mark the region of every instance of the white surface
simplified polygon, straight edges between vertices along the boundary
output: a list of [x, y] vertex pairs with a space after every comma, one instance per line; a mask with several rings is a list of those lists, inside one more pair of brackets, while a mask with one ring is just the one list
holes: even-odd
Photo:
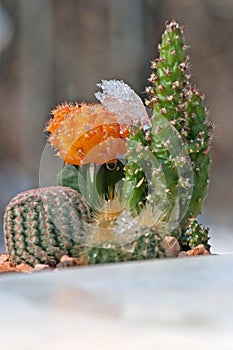
[[233, 304], [232, 300], [233, 282], [233, 254], [224, 256], [213, 256], [121, 264], [64, 270], [57, 272], [35, 273], [31, 275], [6, 275], [0, 277], [0, 334], [1, 350], [27, 350], [102, 349], [121, 349], [134, 350], [155, 349], [164, 350], [170, 349], [233, 350]]

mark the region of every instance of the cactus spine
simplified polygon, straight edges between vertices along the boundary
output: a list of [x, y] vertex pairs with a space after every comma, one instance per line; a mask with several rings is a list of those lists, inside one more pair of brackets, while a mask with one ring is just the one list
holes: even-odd
[[62, 255], [67, 254], [76, 257], [79, 251], [79, 246], [77, 242], [83, 231], [83, 223], [89, 219], [89, 209], [80, 196], [78, 192], [70, 188], [58, 186], [34, 189], [19, 194], [11, 200], [6, 208], [4, 216], [4, 230], [6, 246], [12, 261], [17, 264], [24, 262], [33, 266], [38, 263], [53, 265], [59, 262]]

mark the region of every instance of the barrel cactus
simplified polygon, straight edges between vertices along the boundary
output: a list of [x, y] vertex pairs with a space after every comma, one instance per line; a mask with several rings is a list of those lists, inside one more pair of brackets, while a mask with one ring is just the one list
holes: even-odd
[[34, 189], [19, 194], [14, 197], [7, 206], [4, 215], [4, 227], [6, 246], [12, 261], [16, 264], [24, 262], [33, 266], [39, 263], [54, 265], [59, 262], [61, 257], [66, 254], [76, 257], [79, 253], [78, 238], [83, 231], [84, 223], [89, 220], [89, 209], [78, 192], [68, 187], [53, 186], [51, 187]]

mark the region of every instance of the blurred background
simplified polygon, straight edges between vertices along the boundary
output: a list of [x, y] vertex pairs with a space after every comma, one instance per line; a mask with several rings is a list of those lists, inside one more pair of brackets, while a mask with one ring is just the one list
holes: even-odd
[[166, 20], [175, 19], [185, 26], [186, 41], [190, 48], [188, 53], [191, 57], [193, 81], [207, 96], [206, 102], [211, 118], [215, 125], [214, 142], [212, 152], [212, 167], [210, 189], [201, 221], [211, 226], [211, 242], [214, 252], [222, 252], [233, 251], [233, 233], [231, 229], [233, 217], [233, 124], [232, 116], [233, 90], [233, 0], [65, 0], [1, 0], [0, 5], [0, 165], [0, 251], [4, 251], [2, 232], [2, 218], [5, 206], [14, 195], [23, 190], [39, 186], [39, 165], [46, 142], [46, 136], [43, 131], [51, 110], [58, 103], [64, 101], [95, 101], [93, 93], [97, 90], [96, 85], [101, 79], [124, 79], [142, 98], [145, 85], [150, 74], [150, 62], [157, 54], [157, 48]]

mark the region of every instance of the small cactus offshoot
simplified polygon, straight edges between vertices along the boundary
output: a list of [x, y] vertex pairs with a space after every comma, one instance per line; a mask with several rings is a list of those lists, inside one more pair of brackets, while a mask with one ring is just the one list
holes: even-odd
[[64, 167], [58, 176], [58, 186], [28, 191], [15, 197], [7, 206], [4, 218], [4, 229], [7, 248], [13, 262], [17, 263], [26, 262], [32, 265], [37, 263], [56, 264], [64, 253], [78, 258], [85, 264], [148, 259], [177, 256], [182, 249], [186, 251], [203, 244], [208, 250], [208, 229], [201, 226], [196, 219], [200, 212], [208, 190], [210, 161], [211, 126], [207, 120], [207, 113], [204, 104], [204, 95], [190, 83], [189, 63], [182, 28], [174, 21], [167, 23], [159, 48], [159, 57], [152, 61], [152, 73], [149, 79], [151, 85], [145, 89], [149, 97], [145, 104], [151, 109], [152, 118], [148, 117], [146, 108], [139, 96], [124, 81], [110, 80], [97, 85], [103, 90], [94, 94], [101, 103], [95, 104], [62, 104], [52, 111], [52, 117], [45, 129], [50, 133], [49, 140], [65, 163]]

